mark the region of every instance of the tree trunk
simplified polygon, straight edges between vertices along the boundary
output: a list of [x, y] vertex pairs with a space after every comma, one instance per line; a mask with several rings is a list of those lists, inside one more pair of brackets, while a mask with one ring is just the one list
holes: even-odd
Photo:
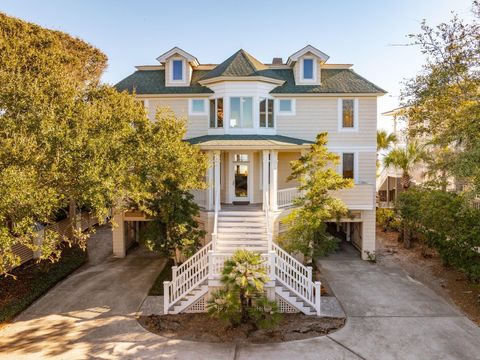
[[240, 290], [240, 294], [241, 314], [241, 322], [244, 323], [248, 322], [249, 318], [248, 309], [248, 299], [246, 298], [244, 290]]
[[403, 233], [403, 243], [405, 248], [408, 249], [411, 247], [411, 233], [407, 223], [404, 224]]

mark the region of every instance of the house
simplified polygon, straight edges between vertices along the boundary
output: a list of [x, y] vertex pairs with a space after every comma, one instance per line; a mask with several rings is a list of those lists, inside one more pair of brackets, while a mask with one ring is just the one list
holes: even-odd
[[[149, 115], [153, 120], [157, 107], [168, 106], [178, 115], [188, 119], [187, 141], [199, 147], [208, 154], [212, 165], [205, 176], [210, 187], [204, 191], [195, 191], [195, 198], [201, 209], [201, 219], [207, 233], [207, 245], [174, 271], [172, 282], [166, 284], [165, 311], [172, 313], [187, 311], [203, 311], [205, 295], [218, 284], [218, 275], [225, 259], [239, 246], [260, 252], [266, 258], [272, 281], [267, 288], [267, 295], [278, 300], [281, 310], [318, 314], [320, 310], [320, 285], [312, 280], [311, 268], [305, 267], [275, 244], [274, 238], [286, 228], [281, 219], [291, 211], [294, 199], [300, 195], [295, 183], [287, 181], [290, 171], [289, 163], [307, 151], [319, 132], [327, 131], [329, 135], [329, 150], [339, 154], [341, 161], [338, 171], [356, 182], [353, 188], [341, 190], [334, 194], [344, 201], [351, 213], [336, 228], [359, 249], [363, 260], [375, 251], [375, 197], [377, 98], [386, 92], [354, 72], [351, 64], [328, 64], [329, 55], [309, 45], [289, 56], [286, 62], [275, 57], [270, 65], [263, 63], [244, 50], [240, 50], [218, 65], [201, 64], [196, 57], [177, 47], [159, 56], [158, 65], [138, 66], [136, 71], [116, 85], [117, 89], [134, 92], [147, 108]], [[125, 227], [134, 227], [142, 214], [127, 213], [117, 215], [118, 228], [114, 231], [114, 255], [125, 256], [126, 240]]]

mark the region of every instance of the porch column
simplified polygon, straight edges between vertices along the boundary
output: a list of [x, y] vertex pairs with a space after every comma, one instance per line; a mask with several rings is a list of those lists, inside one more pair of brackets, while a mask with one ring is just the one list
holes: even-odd
[[273, 149], [270, 153], [270, 208], [274, 211], [278, 210], [277, 202], [278, 180], [278, 151]]
[[214, 166], [213, 153], [210, 151], [207, 152], [209, 163], [209, 167], [207, 171], [207, 183], [208, 187], [206, 191], [207, 191], [207, 201], [206, 206], [207, 210], [213, 210], [214, 202]]
[[114, 215], [114, 221], [116, 225], [112, 230], [113, 231], [112, 238], [113, 252], [113, 256], [119, 258], [124, 258], [126, 255], [125, 233], [124, 222], [123, 211]]
[[220, 151], [216, 150], [218, 151], [214, 151], [214, 167], [215, 165], [214, 172], [214, 184], [215, 190], [215, 211], [219, 211], [220, 209]]
[[269, 193], [269, 184], [268, 180], [269, 174], [269, 151], [267, 150], [263, 150], [263, 167], [262, 178], [263, 200], [263, 208], [264, 212], [267, 209], [269, 200], [268, 191]]

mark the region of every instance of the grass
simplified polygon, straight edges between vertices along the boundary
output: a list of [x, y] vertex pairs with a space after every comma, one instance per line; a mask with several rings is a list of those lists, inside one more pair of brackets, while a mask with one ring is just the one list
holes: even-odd
[[87, 253], [76, 246], [71, 247], [67, 247], [62, 251], [62, 255], [59, 261], [52, 263], [46, 260], [37, 263], [32, 260], [10, 271], [17, 278], [7, 277], [0, 278], [0, 324], [8, 322], [24, 310], [61, 280], [62, 280], [87, 261]]
[[168, 259], [167, 263], [163, 269], [157, 277], [150, 290], [148, 295], [151, 296], [162, 296], [164, 295], [164, 291], [163, 282], [166, 281], [171, 281], [172, 277], [172, 269], [171, 269], [174, 264], [174, 263], [172, 259]]

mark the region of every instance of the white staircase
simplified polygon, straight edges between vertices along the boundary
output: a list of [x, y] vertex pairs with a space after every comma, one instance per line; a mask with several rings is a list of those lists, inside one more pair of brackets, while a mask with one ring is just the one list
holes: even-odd
[[222, 253], [232, 253], [237, 249], [245, 249], [261, 253], [268, 253], [268, 248], [267, 229], [264, 212], [260, 211], [220, 211], [218, 217], [217, 240], [215, 250]]
[[320, 315], [320, 282], [313, 281], [312, 274], [312, 268], [303, 265], [273, 242], [269, 220], [268, 209], [266, 212], [260, 211], [215, 211], [213, 240], [187, 260], [181, 266], [172, 268], [172, 281], [164, 283], [164, 314], [177, 314], [197, 305], [208, 292], [209, 288], [209, 282], [217, 280], [214, 286], [218, 286], [218, 281], [225, 261], [239, 248], [257, 252], [261, 254], [264, 261], [264, 266], [275, 289], [275, 294], [295, 309], [307, 315]]

